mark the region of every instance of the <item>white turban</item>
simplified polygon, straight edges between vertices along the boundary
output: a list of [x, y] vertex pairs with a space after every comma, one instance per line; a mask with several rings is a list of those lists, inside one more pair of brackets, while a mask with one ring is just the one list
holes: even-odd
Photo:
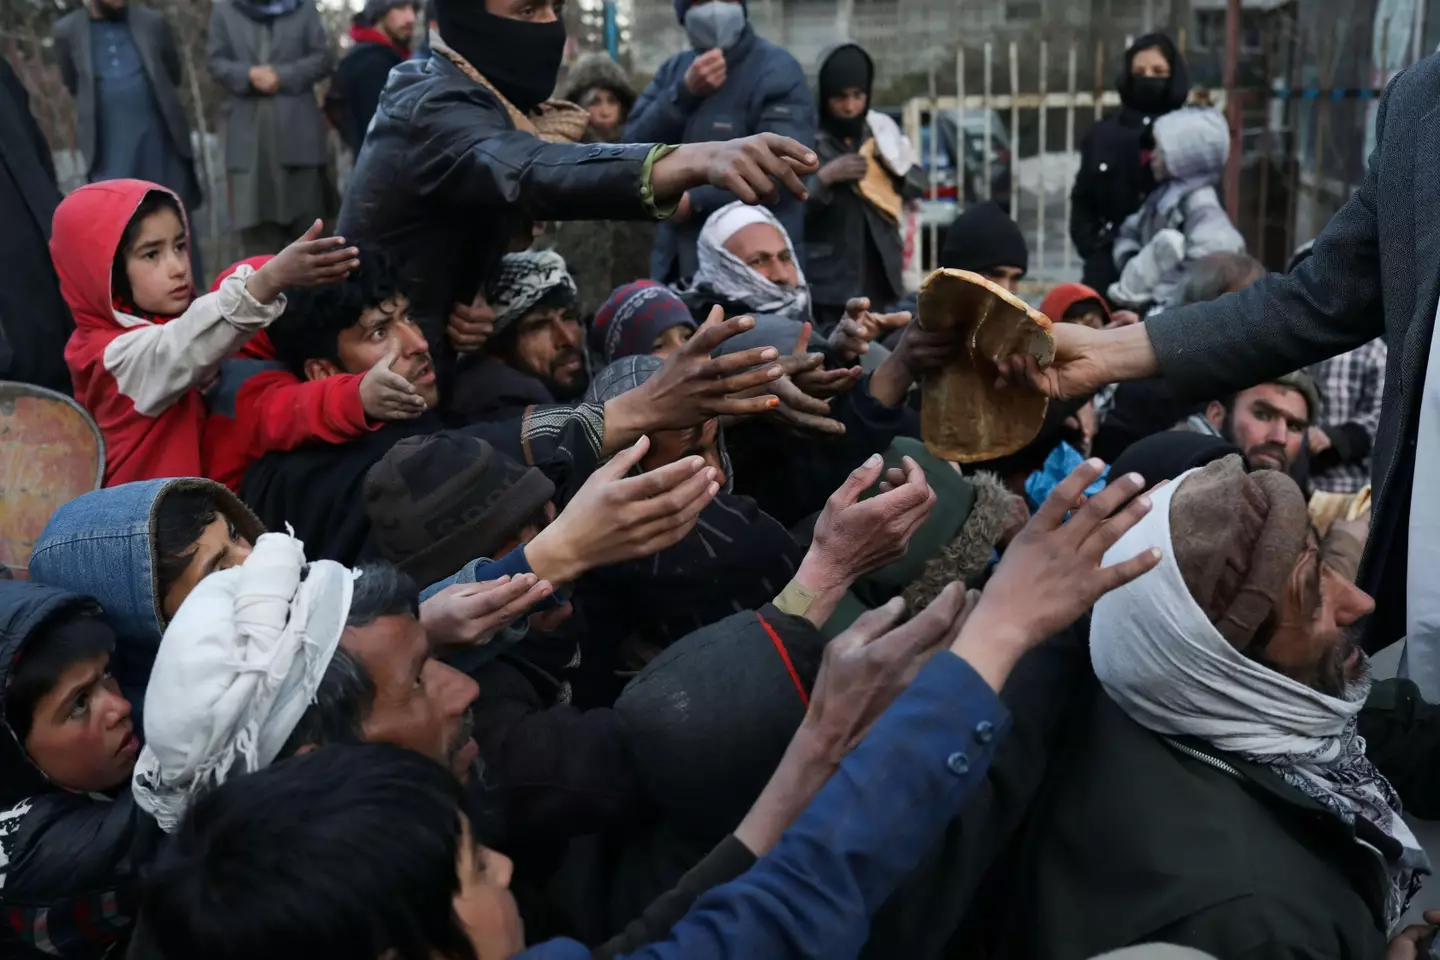
[[147, 687], [144, 716], [145, 744], [134, 771], [133, 790], [137, 802], [169, 833], [177, 827], [191, 799], [235, 774], [253, 772], [272, 763], [311, 702], [337, 647], [348, 616], [353, 588], [353, 573], [332, 560], [306, 564], [303, 543], [285, 534], [268, 533], [261, 536], [243, 565], [207, 576], [190, 594], [165, 631]]

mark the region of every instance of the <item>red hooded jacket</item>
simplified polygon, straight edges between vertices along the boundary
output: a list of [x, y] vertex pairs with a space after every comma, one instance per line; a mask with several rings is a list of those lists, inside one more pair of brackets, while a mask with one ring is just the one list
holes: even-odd
[[[363, 375], [342, 374], [315, 381], [301, 381], [279, 362], [267, 334], [262, 331], [247, 343], [240, 353], [222, 363], [218, 380], [208, 395], [210, 410], [202, 442], [204, 475], [237, 491], [250, 465], [268, 452], [292, 450], [310, 441], [345, 444], [382, 424], [367, 417], [358, 391]], [[238, 262], [220, 274], [213, 289], [218, 289], [228, 276], [242, 268], [257, 269], [272, 257], [262, 256]]]
[[284, 299], [262, 305], [250, 295], [244, 283], [251, 270], [241, 270], [215, 293], [199, 298], [179, 317], [150, 320], [116, 310], [110, 279], [125, 228], [147, 193], [166, 189], [140, 180], [116, 180], [87, 185], [70, 194], [55, 210], [50, 249], [62, 293], [77, 323], [64, 354], [74, 382], [75, 397], [96, 419], [105, 440], [105, 485], [145, 479], [193, 476], [200, 474], [200, 434], [206, 415], [198, 385], [213, 377], [221, 361], [284, 310]]

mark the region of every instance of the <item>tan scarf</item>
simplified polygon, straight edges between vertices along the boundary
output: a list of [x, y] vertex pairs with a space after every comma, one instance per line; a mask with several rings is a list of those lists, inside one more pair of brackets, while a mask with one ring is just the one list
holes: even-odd
[[558, 99], [550, 99], [541, 103], [532, 115], [525, 115], [505, 97], [471, 64], [460, 54], [447, 46], [437, 31], [431, 30], [430, 35], [431, 48], [456, 65], [467, 77], [493, 94], [505, 108], [516, 129], [529, 133], [549, 142], [566, 143], [579, 143], [585, 136], [589, 123], [589, 113], [577, 104]]

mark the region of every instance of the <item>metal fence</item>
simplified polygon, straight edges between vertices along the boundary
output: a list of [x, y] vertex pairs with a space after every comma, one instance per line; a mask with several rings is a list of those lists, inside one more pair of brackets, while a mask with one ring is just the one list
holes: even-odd
[[[1098, 66], [1086, 90], [1079, 76], [1080, 43], [1070, 42], [1055, 59], [1048, 40], [1033, 48], [1036, 56], [1026, 64], [1017, 41], [1001, 46], [988, 41], [972, 52], [962, 45], [956, 48], [953, 80], [957, 95], [914, 97], [903, 106], [902, 125], [931, 174], [929, 204], [940, 205], [942, 187], [934, 173], [942, 165], [937, 120], [949, 118], [954, 126], [955, 213], [969, 202], [1000, 199], [1025, 232], [1032, 256], [1025, 290], [1034, 293], [1079, 276], [1079, 262], [1068, 236], [1071, 207], [1070, 189], [1079, 166], [1079, 143], [1087, 126], [1121, 105], [1117, 94], [1111, 87], [1103, 44], [1097, 44], [1092, 62]], [[948, 215], [931, 210], [920, 213], [919, 269], [927, 271], [937, 267], [941, 233]], [[1223, 89], [1196, 89], [1190, 102], [1225, 110], [1227, 99]], [[995, 197], [997, 163], [1009, 163], [1009, 196]], [[979, 136], [978, 170], [968, 171], [965, 165], [975, 159], [967, 148], [969, 133]], [[980, 92], [973, 92], [974, 59], [979, 59]], [[1004, 153], [993, 148], [998, 134], [1012, 146]], [[1063, 78], [1063, 89], [1052, 89], [1052, 78], [1058, 71]], [[1005, 92], [997, 92], [997, 70], [1003, 70]], [[1019, 148], [1022, 143], [1033, 143], [1033, 152], [1023, 157]], [[1062, 132], [1052, 139], [1050, 127], [1058, 121]], [[932, 90], [939, 79], [932, 73]]]

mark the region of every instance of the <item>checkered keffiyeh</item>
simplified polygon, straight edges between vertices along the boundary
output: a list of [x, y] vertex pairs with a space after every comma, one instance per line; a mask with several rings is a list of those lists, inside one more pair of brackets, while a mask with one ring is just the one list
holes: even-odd
[[492, 288], [490, 302], [495, 314], [494, 335], [498, 335], [553, 293], [559, 291], [573, 301], [577, 294], [577, 289], [563, 258], [553, 251], [527, 251], [505, 255], [502, 259], [500, 273]]
[[[1384, 341], [1377, 339], [1356, 349], [1306, 368], [1320, 388], [1322, 397], [1321, 413], [1316, 424], [1322, 427], [1337, 427], [1347, 424], [1355, 424], [1363, 428], [1373, 440], [1379, 424], [1388, 352]], [[1336, 493], [1356, 493], [1370, 480], [1370, 459], [1368, 455], [1363, 461], [1339, 464], [1311, 477], [1315, 489]]]

